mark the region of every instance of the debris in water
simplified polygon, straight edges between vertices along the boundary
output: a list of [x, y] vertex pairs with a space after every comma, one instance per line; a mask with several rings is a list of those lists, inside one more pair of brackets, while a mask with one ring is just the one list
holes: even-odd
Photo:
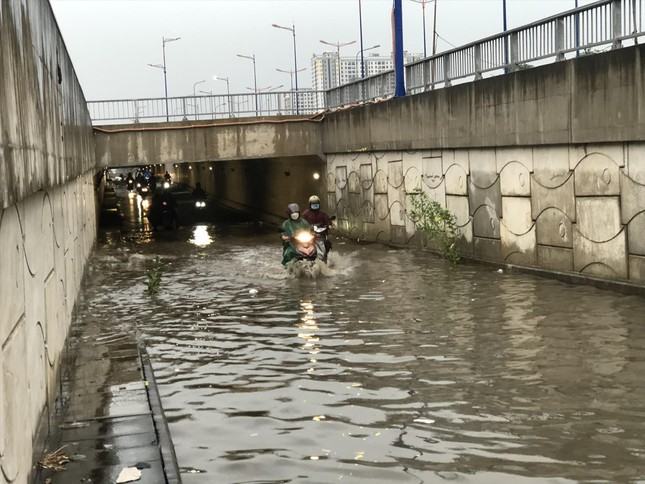
[[249, 290], [249, 294], [252, 295], [257, 295], [259, 291], [256, 289], [253, 288]]
[[500, 274], [504, 272], [504, 270], [500, 268], [500, 269], [497, 270], [497, 273], [501, 273]]
[[63, 452], [64, 446], [55, 451], [45, 455], [39, 462], [40, 466], [45, 469], [50, 470], [57, 472], [64, 471], [66, 463], [70, 462], [70, 458]]
[[116, 484], [122, 484], [137, 481], [141, 479], [142, 473], [140, 470], [135, 467], [128, 467], [122, 469], [117, 478]]

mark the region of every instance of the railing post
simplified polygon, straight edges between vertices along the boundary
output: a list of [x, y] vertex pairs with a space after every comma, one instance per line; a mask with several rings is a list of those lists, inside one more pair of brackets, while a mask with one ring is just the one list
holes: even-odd
[[183, 116], [182, 120], [185, 121], [187, 121], [188, 120], [187, 115], [187, 111], [186, 107], [187, 105], [185, 96], [183, 99], [182, 97], [182, 104]]
[[430, 63], [434, 61], [434, 59], [430, 60], [425, 60], [422, 65], [423, 69], [423, 91], [425, 92], [429, 90], [430, 88], [430, 78], [431, 76], [429, 75], [430, 71]]
[[622, 34], [622, 9], [621, 0], [613, 0], [611, 4], [611, 35], [613, 40], [612, 47], [613, 49], [620, 48], [622, 44], [620, 38]]
[[447, 54], [443, 56], [444, 72], [444, 86], [447, 87], [451, 86], [450, 77], [450, 54]]
[[563, 18], [557, 18], [555, 26], [555, 43], [556, 57], [556, 61], [562, 61], [565, 57], [564, 53], [565, 45], [565, 23]]
[[474, 49], [475, 74], [475, 80], [479, 80], [482, 79], [482, 69], [481, 48], [481, 44], [475, 44]]
[[510, 36], [510, 71], [514, 71], [518, 69], [519, 65], [519, 35], [517, 32], [513, 32]]

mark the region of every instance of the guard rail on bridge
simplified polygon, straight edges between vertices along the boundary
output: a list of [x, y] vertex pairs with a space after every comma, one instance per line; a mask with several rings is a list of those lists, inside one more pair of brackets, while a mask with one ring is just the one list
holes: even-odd
[[[645, 0], [601, 0], [596, 2], [423, 59], [406, 66], [406, 81], [408, 94], [413, 94], [448, 86], [455, 82], [466, 82], [558, 61], [575, 56], [592, 54], [608, 49], [635, 44], [644, 35], [645, 13]], [[280, 92], [124, 100], [90, 101], [88, 105], [94, 123], [222, 119], [244, 117], [315, 114], [330, 109], [390, 97], [394, 94], [394, 71], [385, 72], [324, 91], [305, 90]]]

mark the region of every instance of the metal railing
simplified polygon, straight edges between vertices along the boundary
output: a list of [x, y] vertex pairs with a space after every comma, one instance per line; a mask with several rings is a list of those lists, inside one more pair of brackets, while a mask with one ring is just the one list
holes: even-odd
[[[637, 43], [639, 38], [644, 35], [645, 15], [645, 0], [602, 0], [575, 9], [420, 60], [406, 66], [406, 85], [409, 95], [451, 85], [455, 81], [463, 82], [531, 67], [530, 62], [541, 64], [560, 61], [578, 55], [586, 55], [601, 47], [617, 48], [630, 43]], [[326, 94], [327, 109], [354, 103], [389, 97], [394, 94], [393, 71], [388, 71], [381, 74], [353, 82], [328, 90]]]
[[[645, 0], [600, 0], [593, 3], [435, 55], [407, 65], [406, 74], [407, 93], [412, 94], [449, 86], [454, 82], [466, 82], [570, 58], [574, 56], [592, 54], [598, 51], [637, 43], [645, 34]], [[394, 70], [375, 75], [324, 91], [301, 90], [291, 91], [241, 94], [124, 100], [92, 101], [87, 103], [94, 124], [122, 122], [152, 122], [219, 119], [302, 114], [310, 115], [334, 108], [391, 97], [395, 90]]]
[[265, 116], [296, 115], [312, 115], [324, 110], [324, 92], [307, 91], [298, 91], [297, 102], [296, 101], [295, 91], [260, 93], [221, 95], [188, 96], [167, 98], [155, 98], [89, 101], [87, 105], [94, 124], [105, 123], [126, 123], [224, 119]]

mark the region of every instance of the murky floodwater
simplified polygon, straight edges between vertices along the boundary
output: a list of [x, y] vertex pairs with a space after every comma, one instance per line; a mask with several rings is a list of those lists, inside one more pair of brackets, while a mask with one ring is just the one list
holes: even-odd
[[[337, 245], [335, 275], [314, 280], [287, 278], [279, 263], [279, 243], [273, 234], [258, 235], [246, 227], [199, 226], [149, 241], [145, 235], [123, 238], [112, 232], [104, 235], [91, 265], [90, 284], [104, 287], [90, 304], [95, 315], [112, 323], [114, 331], [127, 331], [134, 323], [148, 342], [185, 483], [346, 482], [444, 482], [513, 483], [536, 482], [645, 482], [645, 299], [586, 287], [578, 287], [525, 275], [500, 273], [489, 267], [466, 265], [453, 269], [429, 255], [374, 246]], [[145, 271], [153, 256], [160, 255], [165, 267], [158, 298], [144, 295]]]

